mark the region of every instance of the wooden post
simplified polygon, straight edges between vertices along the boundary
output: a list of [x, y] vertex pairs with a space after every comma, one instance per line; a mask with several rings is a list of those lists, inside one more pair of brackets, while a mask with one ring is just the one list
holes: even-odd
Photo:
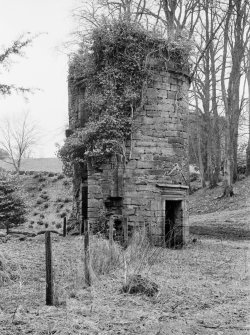
[[9, 222], [7, 222], [6, 225], [6, 233], [8, 236], [9, 232]]
[[109, 242], [111, 257], [111, 262], [113, 259], [113, 230], [114, 220], [112, 216], [110, 216], [109, 223]]
[[53, 278], [52, 259], [52, 251], [51, 240], [51, 236], [49, 231], [46, 231], [45, 234], [45, 248], [46, 268], [46, 305], [53, 305], [53, 299], [54, 295], [53, 290]]
[[66, 237], [67, 233], [67, 224], [66, 217], [64, 217], [63, 220], [63, 236]]
[[82, 213], [83, 215], [82, 208], [83, 210], [82, 196], [82, 192], [83, 186], [81, 181], [80, 187], [79, 202], [80, 200], [79, 211], [80, 209], [79, 224], [79, 235], [82, 235], [82, 226], [84, 222], [83, 220], [84, 220], [83, 216]]
[[111, 247], [113, 244], [113, 229], [114, 221], [112, 215], [109, 220], [109, 243]]
[[166, 248], [166, 227], [165, 216], [162, 216], [162, 237], [163, 235], [162, 246], [164, 248]]
[[128, 245], [128, 220], [129, 219], [125, 218], [123, 220], [123, 228], [124, 242], [124, 246], [127, 247]]
[[89, 227], [88, 220], [84, 220], [84, 247], [85, 259], [84, 257], [85, 263], [85, 281], [87, 286], [91, 286], [91, 280], [90, 273], [89, 269], [90, 269], [89, 265], [90, 261], [89, 242]]
[[82, 217], [80, 218], [79, 231], [79, 235], [82, 235], [82, 227], [84, 223]]

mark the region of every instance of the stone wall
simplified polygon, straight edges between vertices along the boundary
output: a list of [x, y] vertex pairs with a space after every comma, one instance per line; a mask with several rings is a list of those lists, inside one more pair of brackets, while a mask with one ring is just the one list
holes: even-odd
[[189, 179], [188, 148], [188, 109], [187, 98], [189, 83], [187, 77], [174, 73], [166, 72], [162, 72], [158, 75], [155, 75], [154, 79], [146, 92], [145, 103], [143, 108], [135, 117], [134, 130], [132, 136], [132, 148], [131, 159], [126, 166], [124, 177], [124, 208], [127, 208], [129, 215], [129, 222], [141, 223], [145, 222], [148, 224], [153, 221], [158, 222], [159, 218], [162, 214], [159, 205], [160, 190], [156, 187], [156, 183], [175, 184], [187, 185]]
[[[86, 179], [88, 191], [88, 218], [90, 225], [94, 224], [102, 214], [109, 211], [123, 216], [130, 226], [146, 226], [157, 244], [164, 244], [165, 220], [165, 200], [172, 200], [181, 201], [182, 212], [178, 225], [183, 228], [181, 232], [184, 241], [188, 232], [188, 189], [189, 173], [188, 150], [188, 97], [189, 79], [186, 75], [172, 71], [164, 71], [155, 70], [153, 78], [145, 91], [141, 109], [135, 111], [131, 140], [127, 148], [127, 161], [115, 163], [109, 162], [96, 172], [89, 164], [87, 171]], [[83, 93], [74, 88], [69, 88], [70, 101], [69, 108], [71, 130], [83, 124], [86, 117], [81, 112], [83, 97]]]

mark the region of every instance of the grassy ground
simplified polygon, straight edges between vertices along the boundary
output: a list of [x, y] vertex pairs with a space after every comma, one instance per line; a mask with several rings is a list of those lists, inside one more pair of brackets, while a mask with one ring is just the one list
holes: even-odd
[[83, 241], [78, 238], [68, 237], [69, 238], [55, 237], [53, 241], [53, 247], [56, 287], [59, 307], [45, 307], [45, 288], [44, 241], [40, 236], [25, 242], [21, 242], [14, 239], [0, 246], [0, 254], [7, 253], [10, 262], [17, 264], [17, 278], [12, 282], [8, 283], [1, 288], [1, 303], [0, 324], [1, 334], [145, 334], [248, 334], [247, 322], [248, 304], [248, 291], [249, 275], [247, 267], [247, 244], [243, 242], [233, 242], [202, 239], [195, 243], [191, 243], [182, 250], [159, 250], [155, 264], [150, 267], [144, 267], [143, 275], [147, 272], [147, 276], [161, 287], [157, 296], [149, 298], [143, 295], [134, 296], [126, 294], [120, 292], [124, 279], [124, 271], [122, 266], [109, 274], [94, 278], [93, 286], [87, 290], [84, 284], [83, 268], [80, 261], [82, 253]]
[[[0, 296], [0, 335], [29, 334], [43, 335], [48, 334], [113, 334], [139, 334], [166, 335], [170, 334], [205, 335], [247, 335], [250, 331], [249, 308], [249, 257], [248, 222], [249, 214], [248, 189], [249, 178], [237, 186], [238, 195], [227, 204], [225, 200], [214, 199], [221, 189], [200, 191], [191, 196], [190, 202], [192, 209], [190, 242], [181, 250], [174, 250], [155, 248], [147, 251], [150, 257], [143, 258], [143, 249], [137, 251], [133, 260], [129, 262], [128, 251], [123, 251], [117, 248], [118, 258], [115, 267], [110, 266], [106, 274], [102, 275], [98, 269], [109, 256], [109, 250], [103, 241], [99, 244], [92, 238], [93, 282], [92, 288], [86, 288], [84, 280], [83, 253], [83, 238], [69, 236], [65, 238], [53, 235], [53, 256], [57, 307], [45, 306], [45, 278], [44, 235], [21, 241], [15, 236], [5, 243], [0, 244]], [[159, 285], [160, 291], [153, 297], [120, 293], [125, 280], [125, 274], [134, 273], [139, 261], [141, 266], [140, 273]], [[47, 177], [44, 188], [52, 200], [48, 214], [56, 208], [54, 204], [57, 186], [63, 192], [63, 180], [54, 181], [55, 190], [49, 188], [54, 184], [48, 180], [52, 177]], [[237, 234], [240, 227], [245, 233], [239, 238]], [[37, 191], [35, 198], [43, 191]], [[134, 247], [138, 249], [138, 243], [134, 243]], [[127, 259], [126, 266], [123, 259]], [[212, 207], [211, 200], [215, 202]], [[224, 233], [220, 234], [223, 227]]]

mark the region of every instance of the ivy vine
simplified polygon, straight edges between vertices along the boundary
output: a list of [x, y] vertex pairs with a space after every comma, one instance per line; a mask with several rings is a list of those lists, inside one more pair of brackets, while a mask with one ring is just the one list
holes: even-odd
[[90, 159], [97, 164], [101, 164], [116, 153], [125, 157], [127, 141], [130, 137], [134, 111], [141, 107], [144, 87], [150, 82], [152, 73], [152, 59], [160, 59], [165, 66], [171, 66], [182, 71], [187, 69], [190, 48], [190, 42], [181, 37], [177, 40], [165, 40], [143, 29], [137, 25], [122, 21], [104, 23], [102, 27], [93, 30], [90, 40], [84, 40], [80, 47], [79, 52], [75, 54], [70, 63], [69, 76], [72, 85], [81, 89], [84, 95], [84, 114], [89, 116], [83, 127], [79, 126], [66, 140], [64, 145], [59, 151], [59, 156], [65, 164], [71, 164], [76, 162], [85, 163]]

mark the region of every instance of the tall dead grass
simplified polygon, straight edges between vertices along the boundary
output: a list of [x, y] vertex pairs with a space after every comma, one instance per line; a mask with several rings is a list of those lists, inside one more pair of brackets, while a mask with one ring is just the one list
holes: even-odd
[[122, 247], [118, 244], [114, 242], [111, 246], [108, 240], [101, 237], [92, 236], [90, 243], [90, 264], [91, 270], [95, 276], [107, 274], [116, 269], [119, 268], [122, 261], [122, 257], [123, 251]]
[[4, 253], [0, 253], [0, 286], [2, 286], [18, 280], [20, 276], [20, 267], [14, 262]]
[[[116, 242], [111, 243], [103, 237], [94, 235], [90, 236], [90, 251], [89, 249], [90, 258], [89, 267], [92, 284], [99, 282], [103, 276], [114, 275], [126, 285], [130, 277], [137, 274], [147, 278], [153, 265], [160, 261], [163, 248], [155, 247], [151, 245], [150, 240], [145, 229], [135, 230], [126, 249]], [[83, 238], [79, 238], [74, 240], [69, 253], [62, 255], [55, 263], [55, 287], [58, 296], [75, 296], [78, 291], [88, 286], [85, 276], [85, 267], [84, 244]]]
[[124, 263], [124, 270], [128, 274], [139, 274], [144, 273], [145, 275], [149, 273], [152, 266], [160, 261], [163, 249], [161, 247], [157, 247], [153, 246], [151, 242], [146, 229], [142, 227], [142, 229], [135, 230], [133, 234], [129, 244], [123, 255]]

